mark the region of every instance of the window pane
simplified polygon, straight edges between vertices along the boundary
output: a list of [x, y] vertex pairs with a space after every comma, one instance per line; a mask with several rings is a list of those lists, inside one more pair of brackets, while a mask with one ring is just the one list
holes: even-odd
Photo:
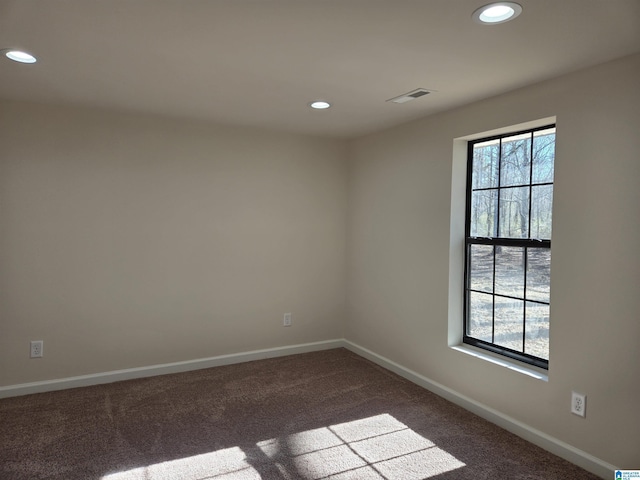
[[500, 208], [498, 236], [506, 238], [528, 238], [529, 208], [529, 187], [518, 187], [514, 188], [500, 189]]
[[470, 245], [470, 289], [485, 291], [491, 293], [493, 290], [493, 246], [489, 245]]
[[540, 183], [553, 182], [554, 174], [555, 142], [555, 128], [551, 129], [535, 132], [533, 142], [533, 183]]
[[549, 303], [550, 299], [549, 293], [550, 291], [550, 271], [551, 251], [547, 248], [528, 248], [526, 298], [529, 300], [535, 300]]
[[524, 301], [499, 297], [495, 297], [495, 331], [494, 344], [522, 352], [523, 350], [523, 337]]
[[477, 237], [496, 237], [497, 226], [496, 224], [497, 198], [497, 190], [483, 190], [481, 191], [476, 191], [472, 193], [470, 227], [470, 235]]
[[548, 360], [549, 356], [549, 306], [547, 305], [526, 302], [526, 324], [525, 353]]
[[[470, 344], [476, 344], [468, 336], [482, 341], [477, 345], [492, 350], [485, 342], [504, 348], [503, 355], [538, 365], [546, 365], [548, 358], [549, 336], [550, 266], [551, 254], [549, 246], [552, 232], [552, 213], [556, 126], [547, 126], [539, 130], [482, 139], [472, 143], [468, 161], [470, 175], [467, 190], [469, 205], [466, 228], [471, 238], [467, 239], [465, 290], [465, 334]], [[518, 352], [537, 358], [523, 358]]]
[[544, 185], [540, 186], [532, 186], [532, 193], [531, 218], [531, 233], [529, 237], [539, 239], [551, 239], [552, 227], [552, 213], [553, 189], [553, 185]]
[[498, 294], [524, 298], [524, 248], [520, 247], [512, 247], [496, 246], [495, 285], [495, 293]]
[[473, 176], [472, 189], [485, 188], [494, 188], [498, 186], [499, 144], [499, 139], [481, 143], [475, 145], [473, 151]]
[[488, 342], [492, 342], [492, 328], [493, 306], [493, 299], [492, 295], [473, 292], [469, 292], [470, 302], [469, 321], [467, 331], [467, 335], [471, 336], [477, 339], [483, 340]]
[[500, 164], [500, 174], [501, 186], [528, 185], [530, 182], [531, 160], [531, 133], [504, 138], [502, 142], [502, 158]]

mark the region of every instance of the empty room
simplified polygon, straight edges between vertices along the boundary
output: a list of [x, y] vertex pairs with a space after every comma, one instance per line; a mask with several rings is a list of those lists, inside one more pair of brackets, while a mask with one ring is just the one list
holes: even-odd
[[640, 253], [640, 2], [636, 0], [522, 0], [490, 3], [486, 0], [0, 0], [0, 479], [5, 480], [255, 480], [640, 479]]

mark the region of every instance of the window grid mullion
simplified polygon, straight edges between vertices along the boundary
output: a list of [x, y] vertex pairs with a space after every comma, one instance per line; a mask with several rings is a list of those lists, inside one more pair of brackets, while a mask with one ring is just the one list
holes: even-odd
[[[503, 149], [503, 139], [500, 137], [498, 152], [498, 168], [497, 177], [498, 175], [496, 208], [495, 217], [495, 231], [498, 238], [501, 236], [501, 228], [502, 226], [500, 221], [501, 205], [501, 183], [502, 171]], [[495, 294], [496, 288], [496, 245], [493, 245], [492, 252], [493, 263], [492, 286], [492, 315], [491, 319], [492, 333], [492, 343], [495, 343], [495, 326], [496, 304], [496, 298]]]
[[469, 292], [480, 293], [488, 295], [492, 295], [497, 297], [511, 299], [516, 300], [520, 300], [538, 304], [543, 305], [549, 305], [551, 303], [538, 300], [531, 299], [527, 299], [520, 297], [502, 294], [493, 294], [486, 291], [469, 288], [468, 290]]
[[524, 246], [524, 252], [523, 263], [524, 261], [523, 270], [523, 317], [522, 324], [523, 322], [522, 345], [522, 351], [525, 352], [526, 342], [526, 324], [527, 320], [526, 315], [527, 307], [526, 309], [527, 301], [527, 281], [528, 259], [528, 248]]
[[502, 162], [502, 139], [501, 137], [499, 142], [498, 157], [498, 177], [497, 194], [497, 198], [495, 218], [495, 227], [496, 237], [501, 238], [500, 208], [501, 210], [501, 184]]
[[[533, 182], [525, 184], [517, 184], [501, 187], [503, 189], [509, 189], [525, 187], [530, 186], [538, 186], [553, 185], [553, 182], [544, 182], [536, 183]], [[472, 188], [471, 191], [474, 192], [493, 190], [497, 190], [499, 187], [481, 187], [479, 188]]]
[[[526, 346], [527, 318], [527, 276], [529, 263], [528, 260], [528, 254], [529, 248], [524, 246], [524, 260], [523, 271], [524, 275], [523, 282], [523, 322], [522, 345], [522, 351], [525, 352]], [[533, 192], [532, 188], [533, 180], [533, 168], [534, 136], [532, 131], [530, 137], [530, 155], [529, 159], [530, 163], [529, 168], [529, 181], [528, 230], [528, 238], [532, 238], [532, 198]]]
[[492, 343], [495, 343], [495, 300], [496, 296], [495, 291], [496, 275], [495, 277], [496, 269], [496, 248], [495, 244], [492, 248], [493, 269], [492, 280], [492, 318], [491, 316], [492, 324]]

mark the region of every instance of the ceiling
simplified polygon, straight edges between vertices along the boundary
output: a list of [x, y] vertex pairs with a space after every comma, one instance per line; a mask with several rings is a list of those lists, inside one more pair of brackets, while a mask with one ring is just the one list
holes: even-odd
[[[640, 0], [519, 0], [524, 12], [512, 22], [488, 26], [475, 23], [470, 15], [489, 0], [0, 0], [0, 48], [22, 48], [39, 57], [35, 65], [22, 65], [0, 57], [0, 98], [98, 107], [198, 119], [323, 136], [354, 137], [640, 51]], [[420, 87], [435, 91], [410, 103], [396, 104], [385, 101]], [[308, 103], [319, 98], [332, 102], [332, 108], [320, 112], [309, 108]]]

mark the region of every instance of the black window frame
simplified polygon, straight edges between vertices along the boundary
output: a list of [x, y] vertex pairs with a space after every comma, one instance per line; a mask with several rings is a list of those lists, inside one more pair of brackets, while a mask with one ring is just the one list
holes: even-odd
[[[496, 247], [523, 247], [524, 262], [527, 262], [527, 256], [528, 248], [545, 249], [551, 249], [551, 239], [516, 238], [502, 237], [471, 237], [471, 220], [473, 181], [473, 153], [475, 144], [496, 140], [500, 140], [500, 146], [499, 161], [502, 162], [502, 139], [519, 135], [529, 134], [533, 136], [535, 132], [556, 128], [556, 123], [538, 127], [475, 139], [468, 142], [467, 157], [466, 199], [465, 218], [465, 248], [464, 271], [463, 336], [463, 343], [468, 344], [548, 371], [549, 365], [548, 359], [543, 358], [524, 353], [524, 345], [526, 334], [526, 316], [523, 314], [523, 351], [518, 351], [468, 335], [470, 293], [477, 290], [472, 290], [470, 286], [470, 278], [471, 245], [493, 245], [494, 267], [493, 283], [495, 288], [495, 263]], [[518, 300], [523, 300], [525, 304], [532, 300], [526, 299], [526, 267], [524, 273], [524, 283], [525, 293], [522, 298], [496, 294], [495, 289], [490, 293], [495, 301], [495, 297], [511, 298]], [[535, 183], [530, 172], [528, 185], [521, 185], [531, 188], [535, 185], [554, 185], [554, 182]], [[492, 340], [495, 340], [495, 303], [492, 317]], [[500, 188], [511, 188], [514, 186], [500, 187], [500, 171], [498, 171], [498, 186], [493, 188], [500, 192]], [[529, 194], [529, 236], [531, 221], [531, 194]], [[499, 192], [498, 194], [496, 217], [500, 216]], [[550, 302], [541, 302], [533, 302], [549, 305]], [[533, 169], [533, 160], [530, 167]]]

